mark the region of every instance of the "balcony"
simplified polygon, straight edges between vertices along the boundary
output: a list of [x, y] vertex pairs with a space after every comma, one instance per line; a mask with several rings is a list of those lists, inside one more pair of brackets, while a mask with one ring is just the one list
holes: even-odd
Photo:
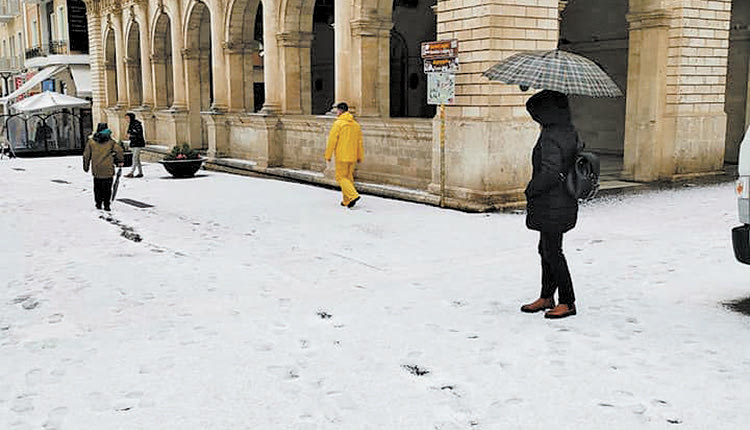
[[51, 55], [68, 55], [69, 51], [67, 43], [64, 41], [58, 41], [45, 45], [43, 45], [26, 50], [25, 56], [26, 60], [39, 57], [45, 57]]
[[6, 23], [13, 20], [20, 15], [20, 9], [18, 0], [0, 0], [0, 23]]
[[11, 72], [18, 71], [23, 68], [24, 63], [22, 57], [7, 57], [3, 58], [0, 58], [0, 72]]

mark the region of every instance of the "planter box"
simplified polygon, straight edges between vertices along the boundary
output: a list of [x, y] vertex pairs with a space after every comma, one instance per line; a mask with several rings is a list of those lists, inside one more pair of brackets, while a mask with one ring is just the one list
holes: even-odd
[[193, 177], [205, 161], [205, 157], [200, 159], [178, 160], [161, 160], [159, 161], [171, 175], [177, 178], [186, 178]]

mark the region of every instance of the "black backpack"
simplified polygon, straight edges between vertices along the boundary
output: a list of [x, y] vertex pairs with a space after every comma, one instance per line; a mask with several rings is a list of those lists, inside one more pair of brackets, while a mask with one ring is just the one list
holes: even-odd
[[563, 179], [567, 193], [579, 201], [588, 200], [594, 197], [597, 193], [599, 189], [600, 165], [600, 160], [595, 154], [583, 151], [585, 146], [579, 139], [578, 150], [573, 164]]

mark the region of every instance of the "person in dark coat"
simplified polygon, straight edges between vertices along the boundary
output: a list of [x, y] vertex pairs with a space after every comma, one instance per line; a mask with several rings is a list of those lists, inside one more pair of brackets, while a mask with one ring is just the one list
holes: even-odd
[[[571, 115], [567, 96], [558, 92], [546, 90], [531, 97], [525, 106], [534, 120], [542, 126], [541, 133], [532, 153], [532, 161], [533, 169], [532, 178], [525, 191], [527, 202], [527, 211], [526, 224], [529, 229], [540, 232], [538, 251], [541, 257], [542, 275], [542, 285], [540, 298], [521, 307], [521, 311], [530, 313], [552, 309], [544, 314], [546, 318], [562, 318], [576, 314], [575, 297], [571, 278], [566, 260], [562, 250], [563, 234], [575, 227], [577, 221], [578, 205], [577, 200], [566, 191], [563, 178], [573, 164], [580, 145], [577, 132], [571, 121]], [[559, 305], [555, 305], [554, 294], [557, 289], [559, 296]]]
[[115, 142], [111, 137], [111, 132], [106, 123], [99, 123], [97, 127], [97, 131], [89, 138], [84, 151], [83, 160], [83, 170], [88, 173], [90, 166], [94, 180], [94, 193], [96, 208], [101, 210], [103, 205], [105, 211], [110, 211], [111, 198], [115, 163], [121, 167], [124, 160], [123, 151], [120, 145]]
[[[129, 126], [127, 131], [130, 141], [129, 147], [133, 150], [133, 160], [131, 172], [124, 176], [130, 178], [138, 178], [143, 177], [142, 167], [140, 158], [141, 150], [146, 144], [142, 124], [140, 121], [135, 118], [135, 114], [131, 113], [126, 114], [129, 120]], [[135, 174], [137, 168], [139, 173]]]

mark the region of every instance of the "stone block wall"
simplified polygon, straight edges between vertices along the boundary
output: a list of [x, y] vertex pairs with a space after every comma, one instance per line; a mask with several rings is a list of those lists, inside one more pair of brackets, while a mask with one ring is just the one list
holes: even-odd
[[667, 126], [674, 129], [674, 146], [675, 174], [717, 171], [723, 169], [726, 129], [726, 116], [724, 110], [731, 7], [731, 0], [691, 0], [679, 3], [672, 11], [672, 26], [669, 33], [669, 46], [668, 55], [666, 113], [673, 121]]
[[[431, 178], [432, 125], [431, 120], [404, 119], [362, 118], [358, 120], [362, 126], [365, 154], [364, 162], [358, 166], [356, 174], [358, 180], [388, 184], [425, 190]], [[324, 156], [329, 131], [334, 121], [333, 117], [286, 116], [281, 119], [280, 145], [283, 145], [283, 167], [323, 172], [326, 166]]]
[[[538, 135], [538, 127], [532, 122], [525, 109], [525, 102], [534, 92], [525, 93], [515, 86], [490, 81], [481, 75], [494, 64], [520, 51], [556, 49], [558, 41], [558, 0], [497, 0], [489, 2], [478, 0], [448, 0], [438, 2], [438, 39], [458, 38], [460, 70], [456, 77], [456, 104], [447, 107], [445, 187], [447, 198], [468, 199], [490, 205], [518, 199], [531, 174], [530, 153]], [[439, 193], [441, 178], [439, 138], [439, 125], [436, 119], [433, 131], [432, 180], [429, 188], [432, 193]]]

